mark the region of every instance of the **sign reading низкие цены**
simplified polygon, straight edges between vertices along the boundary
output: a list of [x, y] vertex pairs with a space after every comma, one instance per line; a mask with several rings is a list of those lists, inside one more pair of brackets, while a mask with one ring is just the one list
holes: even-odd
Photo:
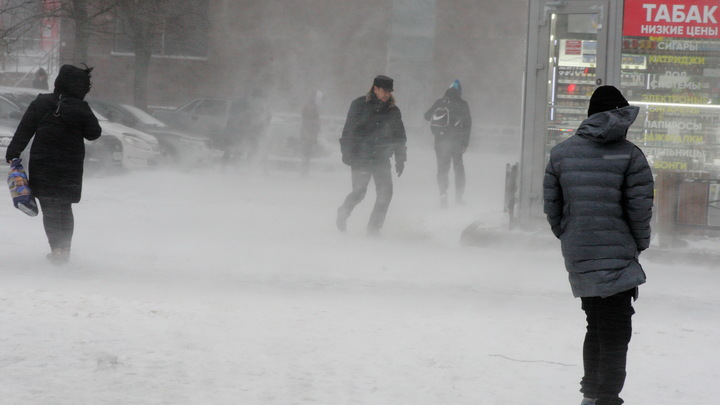
[[716, 0], [672, 0], [666, 1], [654, 0], [625, 0], [624, 13], [623, 36], [651, 36], [697, 38], [719, 38], [720, 26], [720, 3]]

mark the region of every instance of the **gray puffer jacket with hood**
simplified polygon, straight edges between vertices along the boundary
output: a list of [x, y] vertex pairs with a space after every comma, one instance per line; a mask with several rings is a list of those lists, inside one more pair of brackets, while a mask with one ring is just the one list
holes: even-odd
[[573, 136], [552, 148], [544, 179], [544, 211], [553, 232], [560, 240], [572, 290], [575, 297], [605, 297], [634, 288], [645, 282], [645, 274], [638, 260], [639, 252], [648, 248], [650, 241], [650, 223], [653, 200], [653, 179], [650, 167], [642, 151], [626, 138], [627, 131], [638, 115], [638, 106], [625, 107], [593, 114], [584, 121]]

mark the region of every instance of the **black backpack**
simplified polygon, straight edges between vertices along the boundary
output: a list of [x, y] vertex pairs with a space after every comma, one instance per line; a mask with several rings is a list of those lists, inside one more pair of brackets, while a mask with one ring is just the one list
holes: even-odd
[[448, 97], [445, 97], [440, 104], [433, 112], [430, 122], [431, 130], [434, 135], [448, 135], [450, 128], [462, 128], [461, 117], [456, 113], [455, 113], [451, 107], [451, 103]]

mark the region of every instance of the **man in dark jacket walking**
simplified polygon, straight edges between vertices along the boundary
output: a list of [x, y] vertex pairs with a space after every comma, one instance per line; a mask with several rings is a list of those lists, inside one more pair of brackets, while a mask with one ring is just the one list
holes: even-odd
[[544, 179], [544, 212], [555, 236], [559, 238], [573, 294], [581, 299], [587, 320], [587, 329], [583, 349], [584, 374], [580, 391], [584, 394], [583, 405], [616, 405], [624, 403], [619, 396], [625, 382], [627, 351], [632, 332], [631, 317], [634, 313], [631, 300], [637, 299], [639, 285], [645, 283], [645, 274], [638, 260], [640, 252], [648, 248], [650, 243], [650, 223], [653, 200], [653, 177], [646, 158], [639, 148], [626, 139], [628, 129], [638, 115], [639, 108], [630, 105], [614, 86], [601, 86], [592, 94], [587, 117], [573, 136], [552, 148]]
[[20, 122], [6, 153], [6, 161], [10, 162], [18, 157], [34, 136], [29, 159], [29, 184], [34, 196], [39, 200], [43, 215], [43, 223], [51, 249], [49, 259], [54, 263], [59, 264], [68, 262], [74, 226], [74, 220], [71, 204], [79, 202], [81, 198], [82, 181], [85, 152], [84, 140], [95, 140], [101, 136], [101, 128], [89, 105], [83, 100], [91, 88], [91, 68], [81, 68], [70, 65], [62, 65], [54, 84], [54, 92], [50, 94], [40, 94], [32, 101]]
[[367, 94], [354, 100], [350, 106], [340, 142], [343, 162], [351, 167], [352, 183], [352, 190], [338, 210], [336, 223], [339, 230], [345, 232], [347, 219], [356, 205], [365, 197], [370, 179], [374, 179], [377, 194], [374, 208], [370, 217], [367, 229], [368, 235], [373, 236], [378, 234], [383, 225], [393, 192], [390, 158], [394, 155], [396, 172], [399, 177], [403, 172], [406, 159], [406, 135], [400, 111], [392, 95], [393, 89], [393, 80], [389, 77], [380, 75], [375, 77], [371, 88]]
[[437, 179], [440, 196], [441, 207], [446, 208], [448, 204], [447, 199], [447, 193], [449, 186], [449, 173], [451, 162], [454, 168], [456, 205], [464, 205], [464, 195], [466, 178], [463, 157], [469, 145], [472, 123], [469, 107], [466, 101], [461, 98], [461, 86], [459, 80], [455, 80], [451, 86], [446, 91], [443, 97], [437, 100], [424, 115], [425, 119], [430, 122], [435, 141], [435, 148], [437, 163]]

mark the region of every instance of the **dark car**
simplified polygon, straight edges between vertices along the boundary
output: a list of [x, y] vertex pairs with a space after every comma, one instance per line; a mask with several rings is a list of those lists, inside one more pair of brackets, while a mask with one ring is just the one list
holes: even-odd
[[172, 127], [194, 133], [210, 137], [214, 140], [220, 138], [225, 131], [230, 117], [234, 114], [233, 111], [244, 110], [247, 108], [247, 101], [243, 99], [234, 100], [230, 99], [214, 98], [197, 98], [175, 109], [158, 109], [154, 111], [153, 116]]
[[243, 98], [230, 99], [224, 98], [197, 98], [175, 109], [156, 109], [153, 113], [154, 117], [174, 128], [201, 135], [210, 137], [212, 142], [222, 148], [230, 143], [245, 142], [250, 138], [260, 139], [270, 122], [271, 116], [270, 112], [263, 106], [262, 102], [253, 102], [249, 99]]
[[174, 129], [139, 108], [127, 104], [96, 100], [87, 101], [93, 109], [101, 113], [112, 122], [116, 122], [152, 135], [158, 140], [160, 147], [163, 162], [185, 166], [194, 164], [211, 162], [222, 156], [222, 152], [216, 149], [211, 148], [209, 144], [210, 138]]

